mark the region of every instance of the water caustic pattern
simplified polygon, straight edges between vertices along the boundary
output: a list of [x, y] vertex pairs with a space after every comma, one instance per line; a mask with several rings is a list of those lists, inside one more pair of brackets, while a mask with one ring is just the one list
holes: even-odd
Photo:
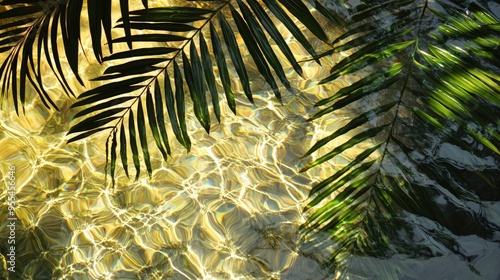
[[[18, 117], [6, 101], [0, 115], [0, 143], [1, 177], [6, 180], [9, 165], [16, 167], [16, 271], [14, 275], [23, 279], [323, 279], [330, 278], [313, 256], [306, 256], [300, 252], [301, 243], [297, 227], [306, 220], [301, 213], [311, 185], [330, 174], [334, 165], [344, 163], [346, 159], [339, 158], [303, 174], [297, 172], [311, 158], [301, 158], [311, 143], [326, 135], [316, 124], [306, 122], [315, 101], [327, 95], [331, 88], [316, 85], [310, 78], [320, 76], [329, 67], [320, 67], [312, 61], [303, 64], [305, 79], [291, 76], [296, 94], [284, 93], [282, 106], [256, 74], [251, 84], [255, 92], [255, 106], [240, 97], [237, 101], [237, 115], [233, 115], [226, 103], [221, 103], [222, 121], [218, 125], [213, 115], [211, 131], [208, 135], [195, 119], [187, 102], [187, 124], [193, 144], [188, 154], [170, 133], [170, 143], [174, 143], [172, 156], [165, 163], [159, 152], [151, 148], [153, 171], [151, 179], [143, 172], [138, 181], [129, 180], [121, 166], [117, 167], [115, 188], [104, 178], [106, 133], [98, 134], [86, 140], [68, 144], [65, 137], [75, 112], [69, 108], [73, 101], [65, 96], [48, 67], [44, 81], [61, 112], [47, 110], [33, 92], [29, 92], [24, 114]], [[88, 63], [81, 57], [82, 77], [89, 78], [96, 77], [103, 68], [92, 61]], [[321, 120], [323, 128], [335, 128], [346, 121], [346, 112], [339, 112], [339, 119]], [[3, 237], [8, 235], [7, 221], [2, 217], [0, 226], [1, 246], [8, 245]], [[0, 194], [0, 213], [7, 213], [7, 193], [3, 188]], [[290, 47], [298, 53], [304, 52], [291, 41]], [[82, 46], [90, 46], [89, 38], [83, 36]], [[149, 147], [155, 147], [153, 138], [149, 137]], [[84, 90], [73, 80], [75, 88]], [[71, 81], [72, 73], [66, 77]]]
[[[300, 254], [300, 242], [297, 230], [303, 219], [301, 212], [307, 193], [316, 174], [298, 174], [297, 170], [304, 161], [300, 157], [308, 146], [315, 129], [313, 125], [304, 121], [304, 107], [311, 105], [307, 91], [295, 96], [285, 96], [283, 107], [266, 93], [256, 97], [257, 107], [240, 101], [237, 116], [224, 112], [225, 117], [220, 125], [214, 125], [209, 136], [200, 128], [192, 132], [193, 148], [189, 154], [178, 146], [167, 163], [161, 161], [161, 155], [153, 154], [154, 171], [151, 180], [144, 176], [134, 183], [119, 168], [116, 188], [104, 184], [104, 136], [98, 136], [88, 141], [66, 145], [62, 139], [70, 121], [65, 114], [46, 111], [41, 104], [36, 104], [20, 118], [7, 110], [3, 111], [0, 136], [2, 162], [15, 165], [17, 169], [17, 201], [16, 215], [19, 220], [17, 260], [19, 272], [33, 279], [44, 279], [52, 275], [56, 278], [69, 279], [239, 279], [300, 277], [295, 279], [323, 278], [322, 272], [314, 261]], [[199, 127], [191, 117], [189, 127]], [[5, 236], [6, 227], [2, 224], [1, 235]], [[1, 212], [6, 212], [4, 203]], [[6, 199], [3, 191], [2, 200]]]

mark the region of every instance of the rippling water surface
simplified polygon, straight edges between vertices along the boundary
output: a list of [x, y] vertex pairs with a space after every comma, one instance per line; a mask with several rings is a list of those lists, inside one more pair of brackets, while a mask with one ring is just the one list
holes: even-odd
[[[187, 119], [193, 146], [189, 153], [178, 144], [173, 136], [169, 139], [174, 148], [172, 156], [164, 163], [151, 136], [149, 144], [154, 171], [150, 180], [144, 172], [137, 182], [129, 180], [120, 166], [117, 172], [117, 185], [113, 188], [104, 179], [106, 132], [76, 143], [66, 144], [65, 137], [76, 111], [69, 108], [73, 101], [65, 96], [50, 69], [46, 67], [45, 85], [60, 108], [60, 112], [47, 110], [31, 91], [25, 114], [18, 117], [13, 110], [7, 109], [11, 101], [5, 102], [0, 119], [0, 155], [3, 177], [7, 174], [8, 166], [15, 166], [17, 185], [17, 275], [37, 279], [55, 278], [70, 279], [275, 279], [286, 277], [297, 279], [320, 279], [328, 277], [316, 261], [301, 254], [298, 227], [304, 220], [302, 210], [310, 185], [330, 173], [330, 164], [300, 175], [297, 170], [310, 159], [300, 159], [312, 142], [326, 133], [304, 119], [311, 113], [314, 101], [328, 94], [329, 88], [316, 86], [311, 79], [327, 69], [307, 61], [304, 65], [305, 79], [292, 75], [291, 80], [296, 92], [284, 94], [282, 106], [253, 68], [252, 88], [255, 92], [255, 105], [250, 104], [242, 95], [237, 100], [237, 115], [232, 114], [226, 103], [222, 104], [222, 122], [218, 125], [213, 115], [211, 133], [207, 135], [191, 113]], [[104, 69], [91, 60], [92, 49], [85, 47], [90, 64], [81, 56], [81, 75], [88, 79], [101, 74]], [[323, 121], [322, 129], [342, 125], [346, 117]], [[83, 90], [72, 78], [69, 67], [67, 79], [74, 83], [75, 88]], [[300, 55], [302, 50], [292, 42], [290, 47]], [[90, 46], [89, 37], [83, 36], [83, 46]], [[3, 237], [7, 229], [3, 225], [0, 232]], [[87, 84], [87, 88], [99, 85], [94, 82]], [[6, 201], [6, 194], [2, 192], [2, 201]], [[0, 211], [7, 212], [3, 203]]]
[[[12, 103], [4, 102], [0, 117], [0, 154], [2, 178], [6, 178], [9, 166], [15, 166], [17, 187], [17, 275], [37, 279], [57, 278], [64, 279], [330, 279], [335, 277], [322, 268], [317, 261], [325, 252], [306, 256], [301, 253], [298, 226], [306, 220], [302, 212], [308, 192], [313, 184], [331, 175], [333, 171], [355, 157], [363, 148], [352, 149], [328, 163], [299, 175], [298, 170], [312, 158], [300, 158], [312, 144], [348, 122], [353, 114], [350, 108], [338, 111], [336, 118], [325, 118], [312, 123], [304, 121], [314, 112], [313, 102], [328, 95], [339, 85], [348, 84], [352, 81], [338, 81], [332, 86], [317, 86], [314, 79], [325, 76], [332, 62], [325, 58], [323, 68], [312, 61], [303, 63], [305, 78], [289, 75], [296, 94], [284, 93], [283, 104], [279, 103], [254, 69], [249, 68], [255, 93], [255, 105], [250, 104], [240, 93], [237, 103], [237, 115], [232, 114], [225, 102], [221, 103], [222, 119], [219, 125], [213, 115], [210, 135], [199, 125], [187, 104], [187, 123], [193, 145], [189, 153], [169, 134], [173, 155], [164, 163], [151, 136], [149, 144], [153, 167], [152, 179], [147, 178], [145, 169], [137, 182], [128, 179], [120, 165], [117, 171], [117, 183], [114, 188], [104, 178], [106, 132], [78, 142], [66, 144], [65, 134], [73, 123], [72, 116], [77, 112], [69, 107], [75, 101], [66, 97], [48, 68], [44, 83], [59, 106], [60, 112], [50, 111], [30, 92], [25, 114], [18, 117], [13, 110], [5, 109]], [[83, 42], [90, 62], [81, 56], [81, 74], [86, 80], [97, 76], [104, 70], [92, 58], [89, 38], [83, 36]], [[367, 267], [376, 266], [378, 270], [386, 265], [360, 258], [352, 260], [353, 264], [366, 269], [353, 278], [370, 277]], [[6, 193], [1, 191], [0, 213], [6, 213]], [[293, 41], [289, 44], [299, 57], [304, 52]], [[346, 138], [338, 138], [327, 147], [344, 142]], [[0, 236], [7, 236], [7, 229], [2, 223]], [[87, 88], [96, 87], [98, 82], [87, 83]], [[405, 269], [415, 264], [405, 263], [399, 266]], [[73, 77], [68, 67], [68, 80]], [[75, 88], [83, 89], [73, 81]]]
[[[18, 262], [26, 275], [45, 277], [53, 271], [62, 278], [89, 279], [112, 276], [122, 279], [133, 279], [137, 276], [144, 279], [187, 278], [226, 279], [238, 277], [280, 277], [287, 274], [299, 275], [320, 274], [317, 264], [298, 253], [299, 243], [297, 228], [304, 221], [300, 211], [312, 182], [328, 172], [319, 168], [308, 174], [298, 174], [297, 169], [309, 159], [300, 159], [316, 133], [314, 125], [305, 122], [306, 109], [311, 107], [317, 88], [302, 88], [296, 96], [286, 95], [282, 106], [267, 92], [257, 93], [256, 107], [243, 101], [239, 102], [237, 117], [223, 104], [223, 123], [213, 125], [211, 133], [207, 135], [191, 115], [188, 123], [193, 143], [192, 151], [188, 153], [176, 143], [174, 155], [163, 163], [159, 153], [152, 153], [154, 171], [151, 180], [142, 175], [138, 182], [131, 182], [119, 168], [115, 189], [104, 182], [104, 144], [107, 133], [73, 144], [65, 144], [64, 137], [74, 113], [68, 109], [68, 101], [63, 102], [61, 113], [48, 111], [38, 102], [28, 105], [25, 116], [18, 117], [7, 109], [2, 112], [0, 139], [2, 164], [16, 166], [18, 206], [16, 212], [21, 227], [18, 234]], [[149, 146], [154, 147], [154, 142], [150, 141]]]

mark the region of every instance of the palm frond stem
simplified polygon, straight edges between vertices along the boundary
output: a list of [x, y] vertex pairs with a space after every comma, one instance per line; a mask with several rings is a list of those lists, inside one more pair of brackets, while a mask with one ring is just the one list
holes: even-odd
[[198, 34], [202, 31], [205, 26], [211, 22], [212, 18], [216, 16], [220, 11], [230, 3], [230, 1], [217, 1], [223, 3], [223, 5], [221, 5], [216, 9], [211, 14], [201, 26], [194, 31], [193, 35], [184, 42], [182, 46], [173, 51], [173, 55], [174, 59], [167, 61], [165, 66], [160, 69], [156, 74], [151, 77], [151, 80], [144, 85], [142, 90], [134, 97], [135, 99], [122, 114], [118, 118], [117, 122], [111, 127], [111, 131], [107, 137], [107, 141], [115, 136], [119, 126], [124, 120], [125, 116], [132, 110], [133, 106], [136, 102], [139, 102], [142, 97], [149, 89], [154, 83], [156, 83], [160, 75], [164, 73], [177, 56], [182, 52], [184, 52], [184, 48], [186, 48]]

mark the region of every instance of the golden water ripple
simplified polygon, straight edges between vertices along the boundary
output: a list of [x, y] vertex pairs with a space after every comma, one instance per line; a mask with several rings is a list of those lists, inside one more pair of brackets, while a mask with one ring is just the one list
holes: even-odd
[[2, 160], [17, 165], [19, 182], [17, 198], [21, 204], [16, 213], [23, 224], [21, 260], [27, 261], [23, 272], [33, 275], [43, 275], [52, 271], [64, 279], [94, 279], [110, 277], [127, 277], [131, 279], [243, 279], [282, 277], [297, 264], [299, 248], [298, 226], [302, 222], [301, 207], [312, 181], [308, 175], [297, 173], [300, 158], [311, 141], [315, 128], [304, 120], [299, 97], [290, 98], [285, 106], [278, 105], [269, 96], [261, 98], [261, 102], [274, 105], [262, 108], [240, 105], [238, 117], [226, 114], [221, 125], [214, 125], [212, 134], [207, 135], [201, 131], [194, 131], [193, 150], [189, 155], [177, 147], [172, 158], [163, 164], [158, 154], [154, 154], [155, 171], [151, 180], [142, 177], [135, 183], [127, 179], [120, 167], [118, 171], [118, 184], [114, 189], [104, 185], [102, 136], [79, 143], [66, 146], [56, 137], [39, 138], [66, 125], [63, 120], [55, 121], [55, 127], [42, 123], [38, 136], [28, 137], [28, 132], [13, 134], [12, 130], [17, 126], [13, 120], [0, 141], [7, 147], [1, 152]]
[[[188, 154], [177, 146], [167, 163], [162, 163], [159, 153], [152, 153], [155, 170], [151, 180], [143, 176], [136, 182], [129, 181], [120, 166], [117, 171], [118, 183], [114, 190], [104, 183], [103, 136], [71, 145], [63, 145], [58, 137], [48, 136], [49, 132], [60, 130], [68, 125], [52, 114], [32, 138], [28, 132], [10, 132], [18, 127], [14, 119], [3, 133], [1, 159], [17, 166], [19, 183], [17, 197], [21, 206], [16, 211], [24, 229], [18, 238], [23, 240], [20, 260], [25, 262], [24, 273], [31, 275], [46, 275], [51, 272], [62, 279], [96, 279], [110, 277], [125, 279], [232, 279], [279, 278], [292, 271], [298, 275], [305, 272], [292, 268], [309, 258], [299, 256], [298, 227], [303, 220], [301, 209], [312, 181], [308, 174], [297, 174], [298, 167], [308, 161], [300, 159], [315, 132], [315, 126], [305, 122], [301, 106], [305, 101], [298, 97], [291, 97], [283, 107], [267, 96], [259, 100], [268, 106], [257, 107], [241, 104], [237, 116], [226, 114], [221, 125], [215, 125], [209, 136], [200, 129], [192, 133], [194, 149]], [[46, 125], [53, 119], [54, 125]]]

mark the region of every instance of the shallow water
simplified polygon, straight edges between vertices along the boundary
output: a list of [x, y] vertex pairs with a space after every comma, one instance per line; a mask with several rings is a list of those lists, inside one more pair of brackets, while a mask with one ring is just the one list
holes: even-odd
[[[0, 117], [0, 157], [2, 178], [6, 178], [9, 166], [15, 166], [17, 207], [16, 252], [17, 262], [16, 275], [38, 279], [100, 279], [331, 279], [339, 276], [330, 274], [319, 263], [328, 252], [319, 251], [307, 256], [302, 252], [298, 228], [305, 220], [302, 210], [311, 187], [354, 158], [363, 149], [362, 145], [302, 174], [297, 171], [312, 158], [300, 158], [314, 142], [346, 124], [358, 109], [351, 107], [337, 112], [334, 118], [323, 118], [311, 123], [304, 120], [314, 113], [313, 102], [329, 95], [339, 86], [350, 84], [352, 80], [338, 81], [328, 86], [316, 86], [317, 78], [325, 76], [333, 61], [324, 58], [322, 68], [313, 62], [304, 63], [305, 80], [291, 73], [290, 80], [296, 92], [294, 96], [283, 89], [283, 106], [278, 102], [253, 68], [249, 67], [256, 106], [249, 103], [241, 93], [237, 100], [237, 115], [232, 114], [224, 100], [221, 104], [221, 124], [212, 115], [210, 135], [206, 133], [196, 120], [187, 102], [187, 124], [193, 146], [188, 154], [169, 132], [173, 155], [164, 163], [151, 136], [149, 143], [153, 167], [152, 179], [148, 179], [144, 166], [140, 179], [136, 182], [127, 178], [121, 166], [117, 170], [117, 185], [112, 187], [109, 179], [105, 181], [105, 143], [108, 133], [102, 133], [82, 141], [66, 144], [65, 134], [74, 122], [71, 117], [77, 112], [69, 108], [73, 100], [66, 97], [48, 68], [45, 83], [62, 112], [49, 111], [35, 98], [27, 98], [26, 114], [19, 117], [4, 102]], [[421, 279], [439, 275], [474, 276], [461, 261], [447, 256], [430, 260], [414, 260], [401, 257], [385, 260], [357, 257], [350, 260], [350, 269], [345, 276], [355, 279], [383, 279], [388, 275], [405, 279]], [[499, 255], [492, 244], [469, 238], [462, 241], [475, 244], [471, 250], [482, 250], [478, 266], [489, 272]], [[97, 76], [104, 69], [93, 61], [88, 37], [83, 41], [90, 63], [81, 57], [82, 77], [86, 79]], [[307, 57], [294, 41], [289, 43], [298, 57]], [[338, 138], [319, 152], [344, 142], [346, 138]], [[7, 236], [6, 220], [1, 222], [0, 236]], [[439, 270], [440, 266], [458, 267], [456, 271]], [[8, 200], [3, 189], [0, 195], [1, 202]], [[0, 213], [6, 213], [6, 204], [0, 204]], [[86, 84], [87, 88], [98, 86], [96, 82]], [[437, 273], [429, 277], [429, 269]], [[84, 89], [73, 81], [75, 88]], [[129, 165], [129, 172], [135, 172]]]
[[304, 221], [301, 210], [312, 182], [327, 174], [328, 164], [307, 174], [298, 174], [297, 169], [309, 159], [300, 159], [315, 133], [314, 125], [304, 121], [305, 111], [315, 96], [302, 89], [298, 96], [286, 95], [283, 107], [268, 93], [257, 95], [255, 107], [245, 102], [238, 102], [238, 115], [234, 117], [226, 105], [222, 106], [224, 116], [221, 124], [214, 125], [208, 136], [191, 115], [189, 122], [193, 147], [189, 154], [171, 139], [175, 149], [172, 157], [165, 163], [158, 152], [152, 153], [154, 172], [151, 180], [143, 174], [138, 182], [131, 182], [119, 168], [116, 188], [104, 184], [104, 145], [106, 134], [73, 144], [66, 145], [63, 139], [70, 122], [71, 111], [59, 113], [48, 111], [36, 102], [28, 108], [26, 116], [17, 117], [13, 112], [3, 111], [0, 134], [2, 171], [6, 175], [8, 165], [16, 167], [18, 205], [16, 212], [20, 226], [17, 231], [19, 268], [27, 275], [41, 277], [49, 275], [53, 269], [56, 275], [65, 279], [93, 279], [112, 276], [127, 279], [199, 278], [210, 279], [269, 277], [279, 278], [290, 273], [298, 277], [321, 272], [312, 261], [298, 254], [299, 239], [296, 228]]
[[[282, 106], [255, 73], [252, 82], [255, 95], [255, 107], [239, 95], [237, 103], [237, 115], [232, 114], [225, 102], [221, 103], [222, 120], [219, 125], [213, 115], [211, 131], [208, 135], [198, 123], [187, 104], [187, 123], [193, 145], [189, 153], [178, 144], [171, 132], [169, 138], [174, 153], [164, 163], [151, 136], [149, 143], [154, 171], [151, 179], [147, 178], [145, 169], [137, 182], [128, 179], [120, 165], [117, 171], [117, 184], [114, 188], [104, 180], [106, 132], [82, 141], [66, 144], [65, 137], [76, 111], [69, 108], [73, 101], [65, 96], [47, 65], [44, 81], [62, 112], [48, 111], [32, 92], [28, 93], [26, 113], [19, 117], [4, 102], [0, 120], [0, 153], [2, 177], [6, 178], [9, 166], [14, 166], [17, 185], [16, 275], [36, 279], [50, 278], [77, 279], [238, 279], [270, 278], [321, 279], [329, 276], [316, 261], [301, 254], [298, 227], [304, 220], [302, 209], [311, 184], [330, 174], [332, 166], [326, 164], [307, 173], [299, 174], [298, 169], [311, 159], [300, 159], [312, 142], [327, 133], [317, 129], [318, 125], [305, 122], [315, 100], [328, 94], [330, 88], [317, 86], [310, 78], [327, 69], [318, 67], [315, 63], [304, 63], [305, 79], [290, 75], [296, 94], [284, 93]], [[91, 59], [91, 48], [85, 47], [90, 64], [81, 56], [82, 75], [85, 80], [96, 76], [104, 70]], [[338, 126], [346, 119], [322, 120], [322, 128]], [[78, 89], [83, 89], [74, 80], [72, 73], [66, 77]], [[301, 49], [292, 42], [291, 48], [300, 55]], [[82, 45], [89, 46], [89, 38], [83, 35]], [[6, 227], [1, 226], [0, 235], [7, 236]], [[6, 192], [2, 191], [0, 199], [6, 201]], [[6, 206], [2, 203], [0, 211], [5, 214]], [[93, 82], [86, 87], [99, 85]]]

